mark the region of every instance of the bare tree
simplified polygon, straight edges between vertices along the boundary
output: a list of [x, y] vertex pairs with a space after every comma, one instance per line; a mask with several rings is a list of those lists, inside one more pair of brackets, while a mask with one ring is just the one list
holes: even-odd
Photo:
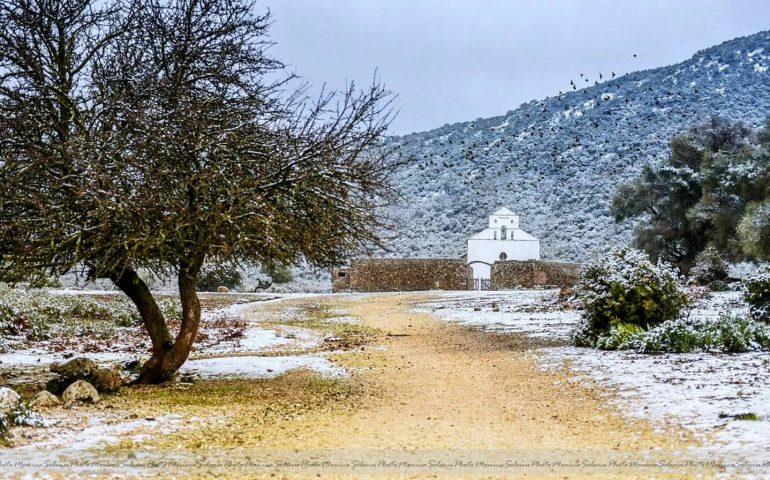
[[[75, 25], [66, 24], [75, 17], [28, 8], [27, 15], [44, 23], [50, 16], [84, 37], [70, 43], [87, 66], [75, 62], [66, 77], [78, 80], [78, 88], [65, 98], [69, 113], [51, 124], [39, 121], [35, 104], [47, 102], [42, 91], [15, 106], [19, 113], [4, 123], [0, 181], [11, 180], [16, 190], [0, 192], [0, 251], [3, 255], [2, 275], [16, 280], [38, 274], [59, 274], [82, 265], [91, 278], [110, 278], [137, 306], [152, 342], [152, 357], [143, 365], [138, 382], [153, 383], [169, 380], [187, 358], [198, 330], [200, 306], [195, 288], [203, 264], [293, 263], [303, 259], [319, 267], [339, 263], [349, 252], [376, 247], [382, 222], [376, 208], [393, 198], [387, 179], [396, 162], [379, 144], [390, 120], [390, 94], [377, 82], [360, 92], [352, 83], [342, 92], [323, 93], [313, 102], [307, 100], [304, 89], [290, 90], [291, 77], [281, 76], [282, 64], [266, 55], [269, 16], [255, 16], [253, 4], [239, 0], [138, 0], [94, 13], [92, 2], [77, 2], [87, 14]], [[180, 331], [171, 333], [149, 289], [137, 273], [139, 268], [177, 277], [183, 313]], [[18, 132], [26, 120], [51, 145], [39, 159], [34, 151], [35, 140]], [[11, 59], [4, 44], [0, 53], [5, 71], [21, 76], [32, 70]], [[0, 101], [4, 105], [20, 90], [18, 82], [8, 81]], [[34, 185], [24, 185], [38, 172], [60, 163], [62, 171], [40, 177]], [[45, 88], [61, 89], [53, 80], [44, 79]], [[24, 21], [17, 26], [20, 32], [30, 24]], [[26, 0], [6, 2], [26, 6]], [[69, 133], [58, 139], [59, 130]]]

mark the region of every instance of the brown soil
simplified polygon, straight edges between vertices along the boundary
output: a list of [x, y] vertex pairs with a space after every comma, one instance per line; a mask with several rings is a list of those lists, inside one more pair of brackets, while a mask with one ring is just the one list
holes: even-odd
[[663, 468], [652, 466], [619, 466], [608, 462], [651, 462], [684, 460], [695, 441], [676, 427], [656, 425], [624, 416], [611, 404], [611, 392], [580, 380], [567, 370], [547, 372], [537, 367], [537, 349], [544, 343], [522, 335], [496, 335], [449, 324], [426, 314], [412, 311], [413, 302], [427, 298], [419, 295], [384, 295], [380, 297], [334, 297], [291, 300], [268, 306], [270, 310], [324, 305], [343, 309], [377, 334], [375, 342], [329, 357], [353, 373], [349, 378], [329, 380], [301, 370], [272, 380], [205, 382], [183, 387], [142, 387], [114, 398], [110, 407], [120, 411], [142, 408], [142, 415], [160, 415], [170, 411], [216, 419], [201, 427], [181, 430], [137, 444], [123, 442], [111, 452], [119, 456], [135, 449], [179, 456], [181, 462], [198, 462], [198, 468], [173, 475], [177, 478], [694, 478], [709, 478], [716, 472], [695, 468]]
[[[535, 350], [541, 343], [523, 335], [495, 335], [442, 322], [427, 314], [412, 312], [412, 303], [422, 299], [418, 296], [389, 295], [375, 298], [332, 300], [335, 307], [343, 308], [367, 326], [380, 330], [379, 344], [334, 356], [335, 361], [356, 372], [341, 395], [325, 399], [324, 408], [313, 408], [250, 427], [250, 422], [231, 419], [205, 436], [213, 458], [244, 458], [257, 458], [261, 461], [278, 460], [332, 462], [337, 466], [282, 466], [244, 471], [210, 470], [204, 474], [220, 473], [227, 477], [318, 478], [577, 478], [686, 478], [709, 475], [708, 471], [635, 466], [599, 465], [613, 461], [670, 461], [694, 442], [680, 430], [626, 418], [608, 403], [609, 392], [575, 380], [569, 371], [547, 372], [537, 367]], [[238, 451], [223, 432], [238, 432]], [[309, 300], [294, 300], [288, 304], [301, 305]], [[312, 388], [304, 391], [313, 398]], [[404, 469], [402, 461], [413, 464]]]

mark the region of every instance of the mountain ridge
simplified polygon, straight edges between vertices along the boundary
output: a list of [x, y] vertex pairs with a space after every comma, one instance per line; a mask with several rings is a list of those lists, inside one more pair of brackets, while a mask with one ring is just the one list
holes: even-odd
[[740, 37], [700, 50], [687, 60], [671, 65], [626, 74], [588, 87], [524, 103], [503, 115], [444, 125], [432, 130], [391, 137], [388, 142], [411, 160], [406, 168], [394, 174], [394, 181], [406, 201], [385, 211], [395, 225], [386, 242], [390, 256], [426, 257], [459, 256], [465, 252], [465, 240], [485, 224], [487, 215], [505, 205], [521, 216], [521, 227], [542, 240], [544, 259], [581, 261], [612, 245], [630, 241], [631, 223], [615, 224], [609, 214], [609, 201], [616, 186], [638, 175], [642, 165], [665, 158], [671, 137], [715, 114], [759, 127], [770, 111], [770, 30], [748, 36]]

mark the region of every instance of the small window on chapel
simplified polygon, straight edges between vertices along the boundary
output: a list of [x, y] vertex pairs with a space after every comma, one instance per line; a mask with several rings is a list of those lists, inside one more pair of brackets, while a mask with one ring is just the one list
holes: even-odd
[[497, 233], [496, 229], [493, 233], [493, 239], [496, 240], [497, 240]]
[[344, 277], [346, 276], [346, 272], [342, 271], [341, 271], [337, 273], [339, 277]]
[[499, 256], [499, 260], [502, 261], [508, 260], [507, 259], [507, 254], [505, 252], [501, 252]]

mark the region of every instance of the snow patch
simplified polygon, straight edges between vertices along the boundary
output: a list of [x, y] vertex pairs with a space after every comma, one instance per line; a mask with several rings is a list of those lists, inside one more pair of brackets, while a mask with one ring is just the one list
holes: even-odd
[[302, 368], [308, 368], [324, 375], [334, 377], [345, 376], [345, 370], [336, 366], [326, 358], [316, 355], [297, 355], [293, 356], [242, 356], [188, 360], [180, 369], [180, 373], [189, 373], [204, 378], [212, 378], [217, 377], [226, 378], [231, 377], [254, 378], [272, 378], [293, 369]]

